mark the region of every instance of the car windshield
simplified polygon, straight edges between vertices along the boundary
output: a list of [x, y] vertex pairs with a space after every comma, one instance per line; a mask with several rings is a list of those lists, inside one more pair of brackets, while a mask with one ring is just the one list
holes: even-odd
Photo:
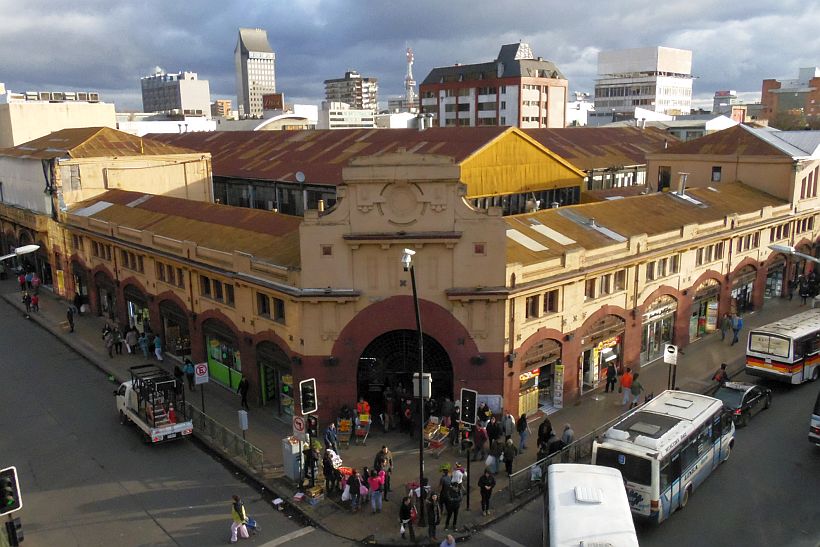
[[725, 387], [720, 387], [714, 395], [714, 397], [719, 399], [724, 402], [724, 406], [731, 408], [738, 408], [741, 404], [742, 399], [744, 392], [742, 391]]

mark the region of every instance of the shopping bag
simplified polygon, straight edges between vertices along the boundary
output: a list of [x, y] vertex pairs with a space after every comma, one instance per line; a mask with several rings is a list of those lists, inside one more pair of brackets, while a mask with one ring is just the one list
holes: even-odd
[[488, 455], [485, 461], [485, 467], [492, 469], [494, 468], [496, 464], [495, 457], [492, 455]]
[[350, 486], [346, 484], [343, 492], [341, 498], [342, 501], [349, 501], [351, 498], [350, 490]]
[[400, 534], [405, 534], [405, 529], [403, 521], [400, 526]]

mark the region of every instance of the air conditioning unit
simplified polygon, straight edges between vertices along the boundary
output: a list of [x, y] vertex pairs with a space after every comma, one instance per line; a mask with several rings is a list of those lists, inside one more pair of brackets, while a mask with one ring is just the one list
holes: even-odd
[[100, 93], [94, 92], [89, 92], [88, 95], [88, 101], [91, 102], [98, 102], [100, 101], [99, 94]]
[[62, 92], [64, 97], [64, 100], [69, 101], [73, 101], [77, 100], [77, 96], [76, 92]]
[[64, 94], [61, 92], [52, 92], [51, 95], [51, 101], [63, 101], [64, 99]]
[[80, 101], [87, 101], [88, 99], [88, 93], [86, 92], [78, 92], [77, 95], [77, 100]]
[[47, 101], [51, 99], [51, 93], [46, 91], [42, 91], [44, 92], [38, 92], [38, 100]]

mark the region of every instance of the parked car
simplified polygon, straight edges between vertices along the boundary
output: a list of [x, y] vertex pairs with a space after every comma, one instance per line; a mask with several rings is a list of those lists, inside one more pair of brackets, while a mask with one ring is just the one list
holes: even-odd
[[714, 396], [722, 401], [726, 409], [732, 413], [733, 420], [738, 427], [747, 425], [750, 417], [765, 409], [769, 408], [771, 404], [771, 389], [758, 385], [740, 382], [728, 382], [716, 391]]
[[815, 444], [820, 447], [820, 392], [818, 394], [810, 421], [809, 441]]

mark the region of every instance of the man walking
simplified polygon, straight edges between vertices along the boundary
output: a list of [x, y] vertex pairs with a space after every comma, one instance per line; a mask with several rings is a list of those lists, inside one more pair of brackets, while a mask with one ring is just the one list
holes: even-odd
[[722, 363], [719, 370], [714, 374], [713, 378], [721, 387], [725, 385], [730, 379], [727, 370], [727, 363]]
[[622, 403], [627, 409], [631, 403], [631, 388], [633, 381], [633, 377], [632, 372], [630, 367], [627, 367], [625, 372], [621, 377], [619, 392], [622, 391], [623, 393]]
[[612, 391], [614, 392], [617, 379], [617, 370], [615, 366], [614, 362], [610, 362], [607, 366], [606, 371], [606, 378], [605, 393]]
[[243, 375], [238, 385], [237, 391], [241, 396], [241, 405], [245, 410], [249, 410], [247, 399], [249, 388], [249, 382], [245, 376]]
[[732, 319], [729, 313], [725, 313], [721, 321], [720, 327], [721, 333], [721, 341], [725, 340], [726, 335], [728, 331], [732, 328]]
[[639, 402], [640, 395], [644, 390], [643, 386], [638, 379], [639, 377], [639, 373], [635, 373], [630, 389], [632, 400], [630, 408], [634, 408], [638, 406]]
[[339, 454], [338, 443], [338, 437], [335, 422], [331, 421], [326, 430], [324, 436], [324, 441], [325, 449], [330, 449]]
[[743, 326], [743, 321], [741, 317], [736, 313], [732, 319], [732, 323], [733, 339], [730, 345], [733, 345], [739, 342], [738, 337], [739, 333]]
[[68, 306], [66, 314], [67, 320], [70, 328], [69, 332], [73, 333], [74, 331], [74, 314], [73, 310], [71, 306]]

